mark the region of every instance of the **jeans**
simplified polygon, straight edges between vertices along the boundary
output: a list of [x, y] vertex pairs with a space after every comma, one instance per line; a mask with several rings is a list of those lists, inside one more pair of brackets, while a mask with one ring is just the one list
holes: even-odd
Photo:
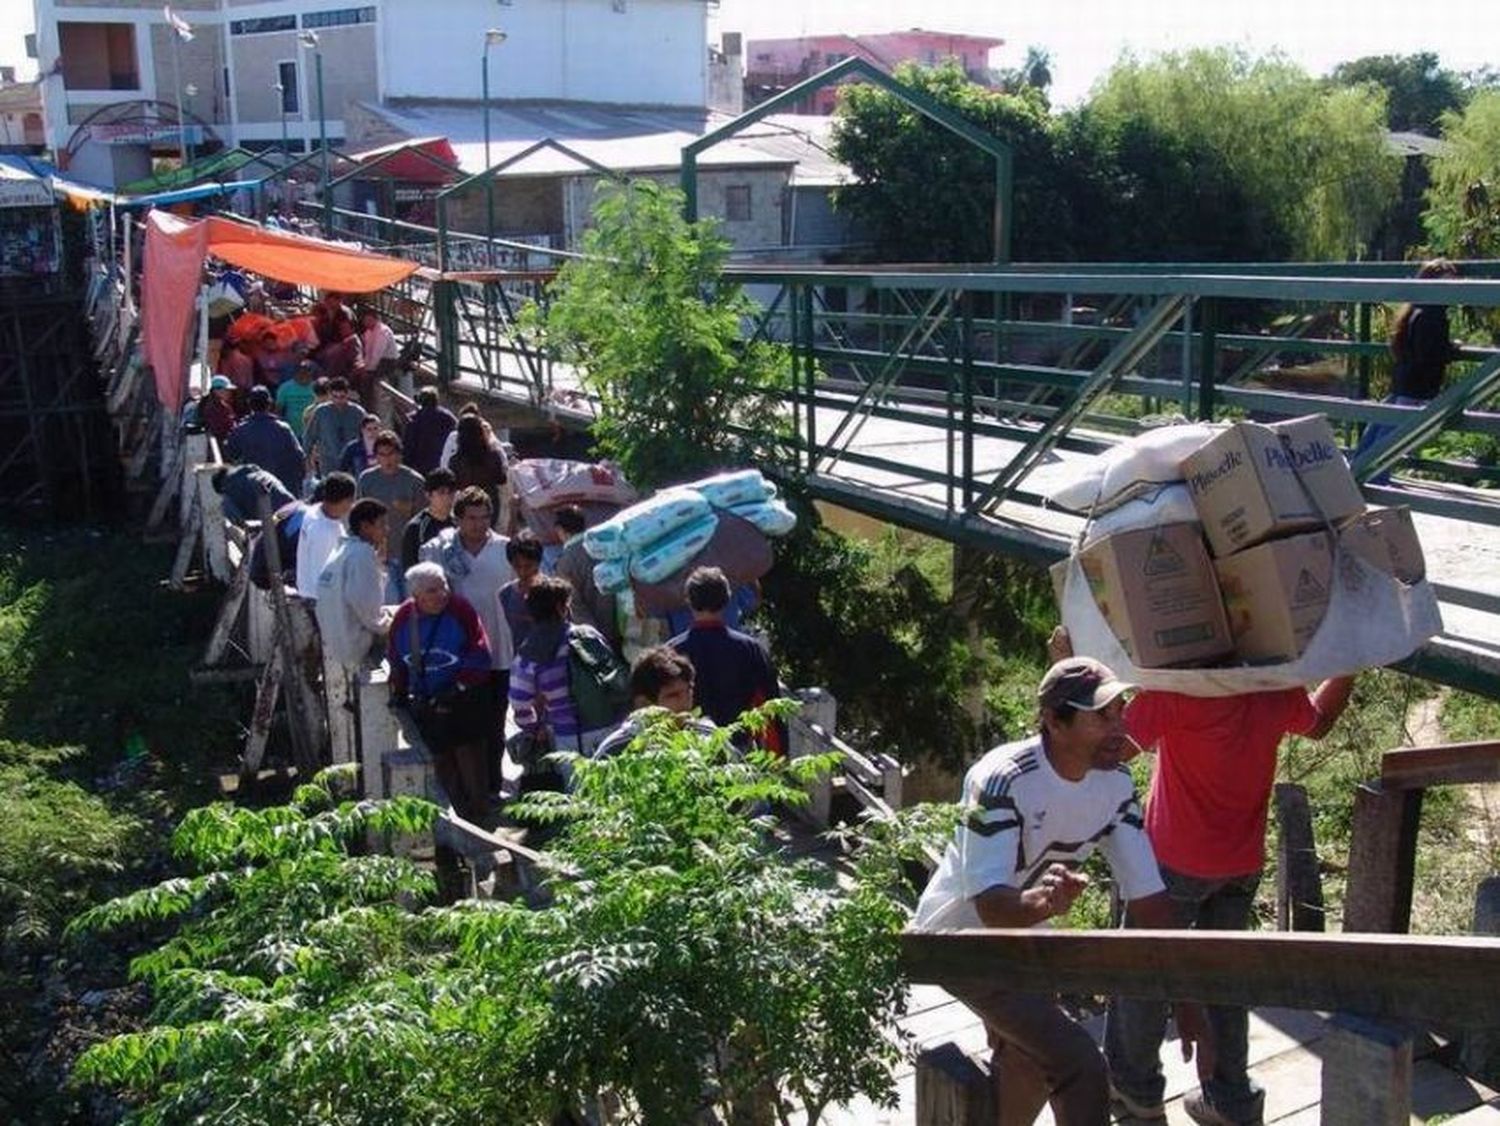
[[[1104, 1046], [1114, 1088], [1142, 1104], [1161, 1103], [1166, 1089], [1160, 1058], [1169, 1008], [1161, 1002], [1113, 997], [1108, 1008]], [[1238, 1123], [1260, 1123], [1265, 1091], [1248, 1076], [1248, 1011], [1239, 1007], [1207, 1006], [1207, 1017], [1215, 1038], [1217, 1053], [1213, 1076], [1203, 1084], [1203, 1096], [1210, 1105]], [[1250, 919], [1261, 874], [1214, 879], [1192, 877], [1161, 868], [1167, 892], [1193, 928], [1203, 930], [1246, 930]]]
[[[1350, 457], [1352, 463], [1366, 452], [1382, 442], [1396, 430], [1394, 425], [1382, 423], [1371, 423], [1366, 425], [1356, 446]], [[1384, 401], [1389, 404], [1405, 406], [1426, 406], [1426, 400], [1402, 396], [1390, 396]], [[1391, 470], [1386, 469], [1367, 482], [1374, 485], [1386, 485], [1390, 483]]]
[[1107, 1126], [1110, 1121], [1108, 1086], [1102, 1056], [1089, 1033], [1064, 1013], [1054, 998], [979, 986], [953, 988], [953, 994], [982, 1017], [990, 1033], [1000, 1101], [1000, 1123], [1033, 1121], [1043, 1101], [1049, 1103], [1057, 1126]]
[[389, 605], [399, 605], [405, 600], [405, 589], [404, 568], [399, 556], [393, 556], [385, 562], [386, 576], [385, 587], [383, 595], [383, 602]]

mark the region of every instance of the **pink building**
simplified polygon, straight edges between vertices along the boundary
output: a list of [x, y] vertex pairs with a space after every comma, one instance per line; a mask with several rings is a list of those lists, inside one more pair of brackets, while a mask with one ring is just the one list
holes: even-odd
[[[914, 28], [906, 31], [861, 35], [827, 34], [795, 38], [749, 40], [745, 47], [746, 69], [746, 106], [757, 104], [850, 56], [863, 58], [887, 72], [903, 61], [932, 66], [951, 58], [956, 59], [971, 79], [985, 85], [991, 85], [990, 52], [1005, 43], [1004, 39], [938, 32]], [[837, 96], [837, 88], [829, 87], [816, 92], [797, 107], [788, 107], [782, 111], [827, 115], [832, 112]]]

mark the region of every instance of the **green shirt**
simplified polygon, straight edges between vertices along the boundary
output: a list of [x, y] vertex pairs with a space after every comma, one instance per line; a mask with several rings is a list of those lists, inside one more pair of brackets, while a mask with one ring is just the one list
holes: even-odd
[[293, 431], [300, 444], [303, 438], [303, 417], [306, 407], [314, 401], [315, 395], [311, 382], [301, 383], [293, 379], [283, 382], [277, 389], [275, 400], [278, 411]]

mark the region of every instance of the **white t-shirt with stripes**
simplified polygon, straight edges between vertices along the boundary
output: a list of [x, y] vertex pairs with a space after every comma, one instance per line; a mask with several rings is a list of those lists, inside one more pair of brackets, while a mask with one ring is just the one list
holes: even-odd
[[1055, 773], [1043, 749], [1041, 735], [990, 750], [966, 774], [962, 795], [964, 817], [918, 905], [913, 927], [919, 930], [952, 930], [983, 926], [972, 899], [993, 887], [1002, 885], [1024, 890], [1037, 881], [1052, 862], [1078, 867], [1097, 848], [1103, 852], [1125, 901], [1144, 897], [1164, 889], [1159, 870], [1143, 828], [1141, 811], [1129, 773], [1124, 767], [1090, 771], [1081, 781], [1069, 782]]

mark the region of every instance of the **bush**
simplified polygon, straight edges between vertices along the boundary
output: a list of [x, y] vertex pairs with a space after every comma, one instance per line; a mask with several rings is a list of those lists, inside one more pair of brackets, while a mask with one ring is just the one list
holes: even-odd
[[108, 1084], [132, 1095], [144, 1121], [400, 1123], [544, 1122], [609, 1090], [640, 1123], [685, 1123], [709, 1108], [730, 1113], [780, 1091], [815, 1122], [826, 1106], [862, 1095], [893, 1106], [895, 1048], [883, 1031], [904, 1002], [895, 938], [908, 917], [902, 862], [952, 830], [951, 812], [919, 808], [893, 823], [850, 833], [860, 848], [851, 885], [841, 889], [827, 866], [783, 855], [758, 811], [804, 799], [799, 784], [831, 763], [736, 756], [728, 730], [705, 735], [662, 714], [626, 752], [603, 762], [576, 761], [574, 792], [533, 796], [528, 814], [561, 827], [546, 853], [551, 906], [469, 902], [436, 908], [431, 879], [404, 859], [357, 855], [354, 846], [368, 829], [418, 830], [436, 811], [412, 798], [386, 803], [338, 802], [327, 772], [286, 807], [256, 812], [214, 805], [188, 814], [173, 838], [188, 874], [84, 913], [71, 928], [75, 937], [170, 923], [176, 932], [133, 962], [132, 974], [151, 983], [156, 999], [151, 1028], [97, 1045], [77, 1065], [79, 1082]]

